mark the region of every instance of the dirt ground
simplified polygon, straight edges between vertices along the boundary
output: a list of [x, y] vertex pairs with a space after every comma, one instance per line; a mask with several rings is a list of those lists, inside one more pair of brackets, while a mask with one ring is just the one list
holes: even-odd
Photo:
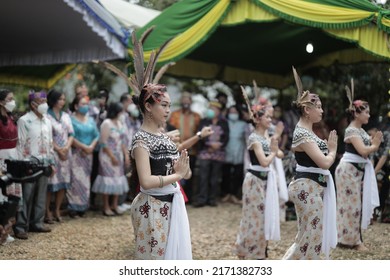
[[[29, 233], [29, 240], [19, 240], [0, 246], [0, 259], [7, 260], [120, 260], [134, 259], [134, 237], [129, 212], [122, 216], [108, 217], [103, 216], [100, 211], [96, 212], [90, 211], [83, 218], [75, 219], [64, 217], [64, 222], [48, 225], [53, 231], [49, 233]], [[195, 208], [187, 205], [188, 216], [190, 221], [193, 253], [193, 258], [197, 260], [237, 260], [236, 256], [232, 254], [232, 247], [235, 240], [241, 215], [241, 206], [229, 204], [220, 204], [216, 207], [209, 207]], [[390, 260], [390, 224], [373, 223], [363, 234], [363, 239], [370, 250], [366, 252], [358, 252], [354, 250], [337, 248], [331, 252], [331, 258], [338, 260]], [[281, 222], [281, 240], [277, 242], [271, 242], [269, 248], [269, 259], [281, 259], [288, 248], [293, 242], [297, 229], [296, 221]]]

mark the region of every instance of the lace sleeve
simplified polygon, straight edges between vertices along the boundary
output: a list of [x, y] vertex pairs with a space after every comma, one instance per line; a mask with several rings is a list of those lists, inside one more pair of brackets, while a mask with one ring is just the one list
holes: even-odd
[[357, 137], [362, 138], [361, 134], [359, 129], [352, 127], [347, 127], [345, 131], [344, 141], [345, 141], [351, 138]]
[[296, 127], [294, 131], [292, 143], [292, 148], [294, 148], [302, 144], [307, 143], [316, 143], [316, 140], [313, 134], [309, 131], [300, 127]]
[[256, 139], [256, 135], [253, 133], [251, 133], [248, 138], [247, 144], [247, 148], [248, 150], [252, 149], [253, 144], [256, 142], [257, 142]]
[[142, 148], [146, 150], [150, 156], [150, 151], [149, 146], [148, 146], [145, 138], [141, 137], [138, 137], [140, 136], [136, 134], [133, 139], [132, 144], [131, 152], [130, 154], [133, 159], [134, 157], [134, 150], [138, 148]]

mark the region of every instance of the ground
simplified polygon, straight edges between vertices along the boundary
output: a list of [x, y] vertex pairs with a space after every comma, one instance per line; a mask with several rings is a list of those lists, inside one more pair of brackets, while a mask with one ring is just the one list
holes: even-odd
[[[37, 260], [123, 260], [134, 259], [134, 236], [130, 217], [128, 213], [122, 216], [108, 217], [103, 216], [101, 212], [88, 212], [84, 218], [72, 219], [65, 217], [63, 223], [56, 223], [48, 226], [52, 229], [52, 233], [30, 233], [28, 240], [16, 240], [12, 243], [0, 246], [0, 259]], [[209, 207], [195, 208], [187, 206], [188, 214], [190, 222], [193, 254], [193, 258], [197, 260], [237, 260], [236, 256], [232, 254], [232, 247], [236, 237], [241, 214], [241, 206], [230, 204], [219, 204], [218, 207]], [[390, 260], [390, 224], [375, 223], [362, 233], [366, 245], [370, 250], [366, 252], [358, 252], [354, 250], [337, 248], [331, 252], [331, 259], [358, 260]], [[297, 228], [296, 221], [281, 222], [281, 241], [275, 242], [270, 242], [269, 251], [269, 259], [281, 259], [288, 248], [293, 242]]]

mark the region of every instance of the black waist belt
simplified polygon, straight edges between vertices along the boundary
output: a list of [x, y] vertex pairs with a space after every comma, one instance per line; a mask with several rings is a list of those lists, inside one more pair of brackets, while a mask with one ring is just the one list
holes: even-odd
[[260, 179], [263, 180], [265, 180], [266, 181], [268, 177], [268, 172], [260, 171], [253, 170], [249, 169], [246, 170]]
[[173, 196], [175, 195], [171, 194], [166, 194], [168, 195], [160, 195], [162, 196], [156, 195], [150, 195], [153, 197], [161, 201], [166, 202], [172, 202], [173, 200]]
[[327, 185], [326, 176], [323, 175], [318, 173], [304, 172], [296, 172], [294, 178], [295, 180], [300, 178], [304, 178], [309, 179], [314, 181], [323, 187], [327, 187]]

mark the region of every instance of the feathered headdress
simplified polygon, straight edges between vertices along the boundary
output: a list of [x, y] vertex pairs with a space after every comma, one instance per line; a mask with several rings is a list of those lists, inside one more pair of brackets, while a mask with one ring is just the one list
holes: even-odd
[[346, 84], [345, 88], [348, 100], [349, 100], [349, 106], [347, 110], [348, 111], [350, 112], [355, 111], [360, 112], [360, 111], [368, 106], [368, 102], [361, 100], [354, 100], [354, 81], [352, 77], [351, 79], [351, 88], [349, 88]]
[[[293, 73], [295, 81], [297, 88], [297, 98], [295, 102], [294, 103], [299, 107], [300, 107], [306, 104], [314, 104], [316, 100], [318, 100], [319, 99], [317, 95], [312, 93], [308, 90], [303, 90], [303, 87], [302, 82], [294, 66], [292, 66]], [[310, 94], [312, 98], [307, 99], [307, 98]]]
[[246, 90], [243, 86], [240, 86], [241, 88], [242, 93], [248, 109], [249, 117], [252, 121], [255, 121], [255, 115], [260, 111], [264, 110], [266, 106], [259, 104], [251, 105]]
[[144, 64], [145, 66], [144, 56], [143, 45], [147, 38], [154, 29], [154, 25], [144, 32], [139, 40], [136, 36], [135, 30], [132, 34], [133, 52], [133, 58], [134, 72], [129, 77], [123, 72], [119, 69], [111, 64], [107, 62], [101, 61], [93, 61], [102, 65], [124, 79], [129, 87], [133, 90], [134, 94], [139, 95], [144, 88], [146, 89], [147, 93], [144, 100], [147, 100], [153, 92], [160, 89], [163, 85], [157, 85], [159, 80], [168, 68], [170, 66], [175, 64], [172, 62], [165, 65], [160, 69], [154, 79], [153, 76], [158, 59], [161, 54], [172, 40], [173, 38], [166, 41], [158, 50], [151, 53], [149, 61], [145, 69]]
[[353, 109], [354, 93], [354, 82], [352, 77], [351, 79], [351, 88], [349, 88], [346, 84], [345, 88], [348, 100], [349, 100], [349, 110], [353, 110], [354, 108]]

